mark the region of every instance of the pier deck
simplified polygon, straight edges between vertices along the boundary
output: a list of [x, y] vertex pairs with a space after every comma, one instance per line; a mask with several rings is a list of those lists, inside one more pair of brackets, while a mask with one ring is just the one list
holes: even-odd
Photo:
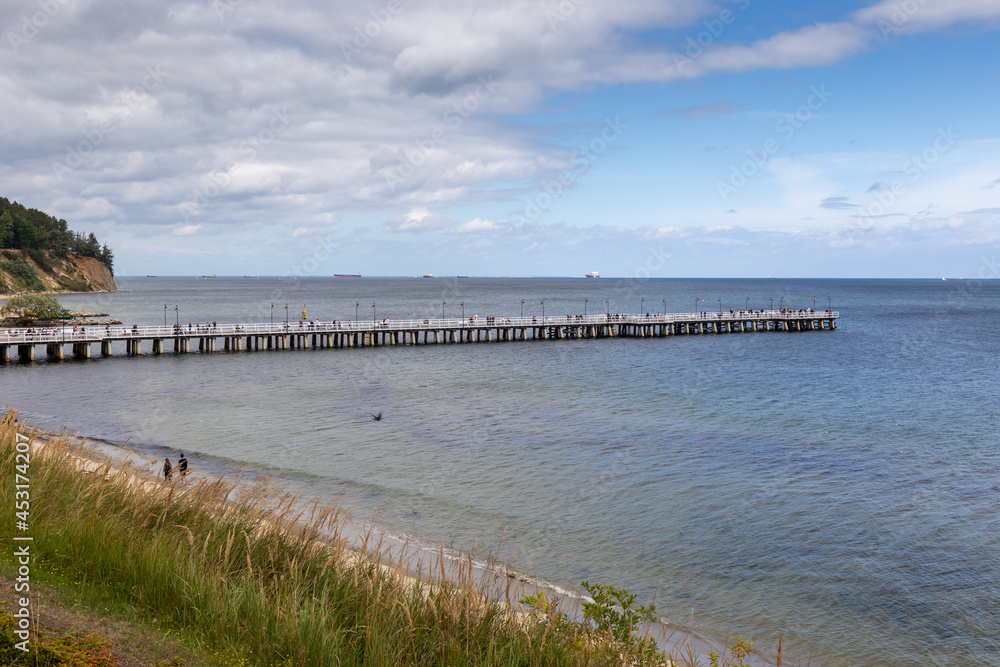
[[164, 354], [169, 347], [177, 354], [190, 353], [195, 346], [201, 352], [377, 347], [381, 346], [635, 337], [762, 332], [791, 332], [836, 329], [837, 311], [789, 310], [774, 310], [643, 315], [621, 315], [498, 317], [459, 319], [442, 319], [323, 322], [314, 321], [190, 326], [182, 325], [130, 327], [116, 326], [58, 327], [32, 330], [20, 328], [0, 330], [0, 363], [35, 361], [35, 348], [44, 345], [48, 358], [64, 359], [67, 344], [75, 358], [90, 358], [92, 346], [99, 345], [101, 356], [112, 356], [112, 343], [124, 343], [125, 356], [141, 356], [147, 343], [149, 354]]

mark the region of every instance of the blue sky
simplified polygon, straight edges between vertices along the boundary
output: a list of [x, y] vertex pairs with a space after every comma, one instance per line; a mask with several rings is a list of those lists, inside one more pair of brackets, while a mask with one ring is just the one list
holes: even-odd
[[764, 2], [760, 0], [592, 0], [461, 2], [454, 0], [351, 2], [228, 0], [101, 2], [94, 0], [12, 1], [0, 6], [0, 194], [67, 219], [74, 229], [93, 231], [114, 248], [119, 274], [320, 275], [359, 271], [366, 275], [504, 275], [579, 276], [596, 269], [606, 276], [990, 277], [1000, 236], [1000, 39], [1000, 0], [885, 0], [881, 2]]

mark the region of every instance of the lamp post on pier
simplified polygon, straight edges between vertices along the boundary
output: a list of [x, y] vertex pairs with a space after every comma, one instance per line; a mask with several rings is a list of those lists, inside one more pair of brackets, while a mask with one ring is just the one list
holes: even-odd
[[543, 324], [545, 320], [544, 301], [544, 300], [541, 301], [543, 320]]
[[175, 325], [179, 327], [179, 310], [177, 305], [175, 305]]
[[520, 313], [520, 317], [523, 318], [523, 308], [525, 301], [523, 298], [521, 301]]
[[720, 317], [722, 314], [722, 306], [721, 299], [722, 298], [718, 299], [719, 307], [719, 311]]
[[462, 308], [462, 315], [463, 325], [465, 321], [465, 314], [464, 305], [464, 301], [460, 304]]
[[270, 314], [270, 324], [273, 325], [273, 315], [274, 305], [275, 304], [271, 303]]
[[770, 298], [768, 299], [769, 303], [769, 310], [773, 311], [773, 298]]
[[609, 316], [610, 316], [609, 300], [606, 300], [606, 315]]
[[779, 306], [779, 310], [783, 310], [783, 304], [784, 298], [782, 295]]
[[665, 299], [662, 300], [663, 308], [663, 314], [665, 317], [666, 313], [666, 303]]
[[585, 297], [585, 319], [587, 316], [587, 304], [589, 303], [589, 299], [586, 299]]
[[745, 309], [747, 311], [749, 311], [749, 303], [750, 297], [748, 296], [746, 300], [746, 304]]
[[287, 330], [288, 320], [288, 305], [286, 302], [285, 307], [286, 314], [285, 317], [285, 326]]
[[442, 302], [442, 320], [446, 319], [445, 318], [445, 308], [446, 302]]
[[642, 316], [644, 311], [644, 299], [641, 299], [640, 304], [640, 316]]
[[373, 314], [373, 329], [376, 325], [376, 306], [373, 302], [372, 306]]
[[167, 325], [167, 319], [166, 321], [167, 315], [167, 306], [165, 303], [164, 308], [164, 327], [168, 326]]
[[355, 322], [357, 322], [359, 318], [358, 310], [359, 308], [359, 303], [360, 302], [356, 301], [356, 313]]
[[828, 297], [828, 312], [829, 310], [832, 314], [832, 298], [830, 297]]

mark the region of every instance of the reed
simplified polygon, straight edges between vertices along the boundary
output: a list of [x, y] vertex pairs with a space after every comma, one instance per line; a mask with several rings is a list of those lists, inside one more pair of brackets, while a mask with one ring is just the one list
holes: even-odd
[[[471, 557], [454, 571], [437, 573], [431, 586], [381, 564], [390, 559], [378, 543], [362, 553], [349, 550], [340, 534], [346, 518], [340, 507], [315, 503], [303, 511], [297, 498], [260, 485], [240, 485], [222, 478], [181, 486], [157, 483], [146, 473], [126, 464], [116, 467], [105, 460], [92, 475], [81, 475], [82, 442], [62, 435], [33, 450], [30, 469], [31, 531], [36, 558], [76, 573], [79, 577], [197, 639], [265, 665], [664, 665], [663, 658], [571, 621], [555, 623], [502, 602], [508, 583], [475, 577]], [[15, 433], [26, 429], [12, 410], [0, 422], [0, 507], [14, 506]], [[12, 530], [9, 522], [0, 522], [0, 537]]]

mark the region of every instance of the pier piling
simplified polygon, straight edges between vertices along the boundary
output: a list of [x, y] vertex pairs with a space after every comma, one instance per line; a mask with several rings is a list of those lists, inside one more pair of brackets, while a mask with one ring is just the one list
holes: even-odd
[[263, 324], [213, 325], [196, 331], [167, 327], [134, 327], [130, 330], [74, 332], [70, 342], [65, 331], [13, 329], [0, 333], [0, 364], [10, 364], [12, 347], [21, 363], [35, 361], [35, 345], [45, 345], [47, 359], [64, 360], [64, 345], [71, 342], [73, 356], [89, 360], [91, 344], [99, 343], [102, 357], [112, 357], [112, 342], [124, 341], [126, 357], [142, 356], [142, 341], [151, 341], [152, 355], [163, 355], [168, 340], [172, 341], [174, 354], [190, 354], [191, 340], [196, 338], [199, 352], [207, 354], [216, 352], [219, 337], [225, 352], [255, 351], [265, 350], [346, 349], [357, 348], [502, 342], [554, 341], [611, 338], [663, 338], [680, 335], [824, 331], [836, 330], [837, 311], [786, 310], [655, 315], [610, 315], [565, 317], [493, 318], [488, 319], [384, 321], [380, 323], [309, 323], [308, 328], [292, 332], [287, 325]]

